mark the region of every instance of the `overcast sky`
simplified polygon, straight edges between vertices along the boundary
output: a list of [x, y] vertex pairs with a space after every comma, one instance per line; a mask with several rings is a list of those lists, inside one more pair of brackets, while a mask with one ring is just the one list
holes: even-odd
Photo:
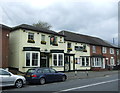
[[99, 37], [110, 42], [112, 42], [114, 37], [115, 41], [115, 44], [117, 44], [118, 36], [118, 0], [0, 0], [0, 23], [10, 26], [14, 26], [22, 24], [30, 24], [30, 25], [37, 22], [39, 20], [46, 22], [47, 22], [52, 25], [52, 30], [58, 31], [65, 30], [66, 30], [82, 34], [94, 36]]

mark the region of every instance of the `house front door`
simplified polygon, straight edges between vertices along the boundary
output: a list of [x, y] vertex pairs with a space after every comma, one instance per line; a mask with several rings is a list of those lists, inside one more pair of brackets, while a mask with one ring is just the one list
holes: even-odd
[[40, 67], [49, 67], [48, 60], [48, 56], [44, 54], [41, 55]]
[[65, 71], [69, 71], [70, 69], [70, 56], [65, 56]]
[[102, 64], [102, 68], [105, 69], [105, 58], [103, 58]]

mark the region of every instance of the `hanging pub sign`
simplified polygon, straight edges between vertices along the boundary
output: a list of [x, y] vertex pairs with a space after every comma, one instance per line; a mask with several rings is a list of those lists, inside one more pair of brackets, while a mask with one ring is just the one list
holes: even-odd
[[75, 46], [75, 50], [78, 51], [83, 51], [83, 46]]
[[56, 46], [58, 46], [57, 41], [57, 37], [53, 36], [51, 36], [50, 39], [50, 44]]
[[86, 45], [85, 44], [82, 46], [75, 46], [75, 50], [78, 51], [82, 51], [86, 50]]
[[54, 36], [51, 36], [50, 39], [50, 44], [54, 44], [54, 38], [55, 40]]

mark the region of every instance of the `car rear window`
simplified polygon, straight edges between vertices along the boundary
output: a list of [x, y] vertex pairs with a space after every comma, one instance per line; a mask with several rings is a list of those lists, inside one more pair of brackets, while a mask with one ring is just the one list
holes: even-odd
[[35, 71], [35, 69], [30, 69], [26, 72], [29, 73], [34, 73]]

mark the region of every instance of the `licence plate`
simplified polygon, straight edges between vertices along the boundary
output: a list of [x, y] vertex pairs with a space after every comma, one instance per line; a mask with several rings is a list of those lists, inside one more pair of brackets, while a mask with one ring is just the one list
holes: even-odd
[[26, 75], [26, 77], [30, 77], [30, 75]]

